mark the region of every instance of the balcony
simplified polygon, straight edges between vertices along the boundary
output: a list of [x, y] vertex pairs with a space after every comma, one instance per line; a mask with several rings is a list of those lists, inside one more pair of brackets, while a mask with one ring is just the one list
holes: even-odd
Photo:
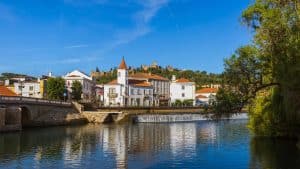
[[118, 96], [118, 94], [116, 93], [109, 93], [106, 95], [110, 98], [117, 98]]

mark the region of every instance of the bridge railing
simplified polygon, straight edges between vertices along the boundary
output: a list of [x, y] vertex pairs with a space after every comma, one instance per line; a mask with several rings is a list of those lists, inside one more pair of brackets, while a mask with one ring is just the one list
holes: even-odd
[[50, 100], [37, 98], [24, 97], [14, 96], [0, 96], [0, 104], [1, 102], [5, 103], [9, 102], [10, 103], [27, 103], [44, 104], [54, 104], [58, 105], [71, 106], [72, 103], [68, 102], [58, 101], [54, 100]]

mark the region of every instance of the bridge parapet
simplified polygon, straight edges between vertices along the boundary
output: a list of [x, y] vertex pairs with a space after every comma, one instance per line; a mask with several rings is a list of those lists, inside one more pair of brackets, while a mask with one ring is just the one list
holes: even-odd
[[71, 106], [72, 104], [71, 102], [67, 102], [52, 100], [43, 99], [35, 98], [24, 97], [14, 96], [0, 96], [0, 103], [9, 104], [14, 104], [18, 103], [25, 104], [29, 104], [46, 105], [52, 105], [67, 106]]

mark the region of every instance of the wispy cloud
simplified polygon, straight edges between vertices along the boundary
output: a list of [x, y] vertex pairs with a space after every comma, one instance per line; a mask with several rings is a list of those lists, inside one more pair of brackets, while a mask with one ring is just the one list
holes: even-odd
[[11, 22], [15, 21], [16, 17], [12, 10], [7, 6], [3, 4], [0, 3], [0, 21], [2, 20], [6, 21]]
[[63, 47], [66, 49], [79, 48], [84, 48], [90, 46], [86, 44], [80, 44], [76, 45], [72, 45]]
[[115, 40], [112, 46], [116, 47], [117, 46], [122, 44], [126, 44], [139, 38], [146, 35], [152, 31], [150, 24], [151, 20], [157, 15], [158, 11], [169, 3], [169, 0], [135, 0], [135, 3], [141, 6], [141, 10], [138, 11], [132, 15], [132, 18], [135, 24], [133, 28], [128, 30], [119, 30], [115, 35]]

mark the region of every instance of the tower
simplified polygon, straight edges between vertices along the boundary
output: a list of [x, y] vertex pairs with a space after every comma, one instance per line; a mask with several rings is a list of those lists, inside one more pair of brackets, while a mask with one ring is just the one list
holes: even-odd
[[117, 76], [117, 80], [118, 84], [120, 84], [125, 87], [127, 87], [128, 83], [128, 72], [126, 63], [124, 59], [124, 57], [123, 57], [121, 62], [118, 68], [117, 73], [118, 73]]
[[128, 84], [128, 71], [126, 63], [124, 59], [124, 57], [123, 57], [121, 62], [118, 68], [117, 73], [117, 81], [119, 85], [120, 83], [121, 87], [121, 98], [120, 102], [122, 106], [127, 106], [128, 100], [128, 93], [129, 89]]

